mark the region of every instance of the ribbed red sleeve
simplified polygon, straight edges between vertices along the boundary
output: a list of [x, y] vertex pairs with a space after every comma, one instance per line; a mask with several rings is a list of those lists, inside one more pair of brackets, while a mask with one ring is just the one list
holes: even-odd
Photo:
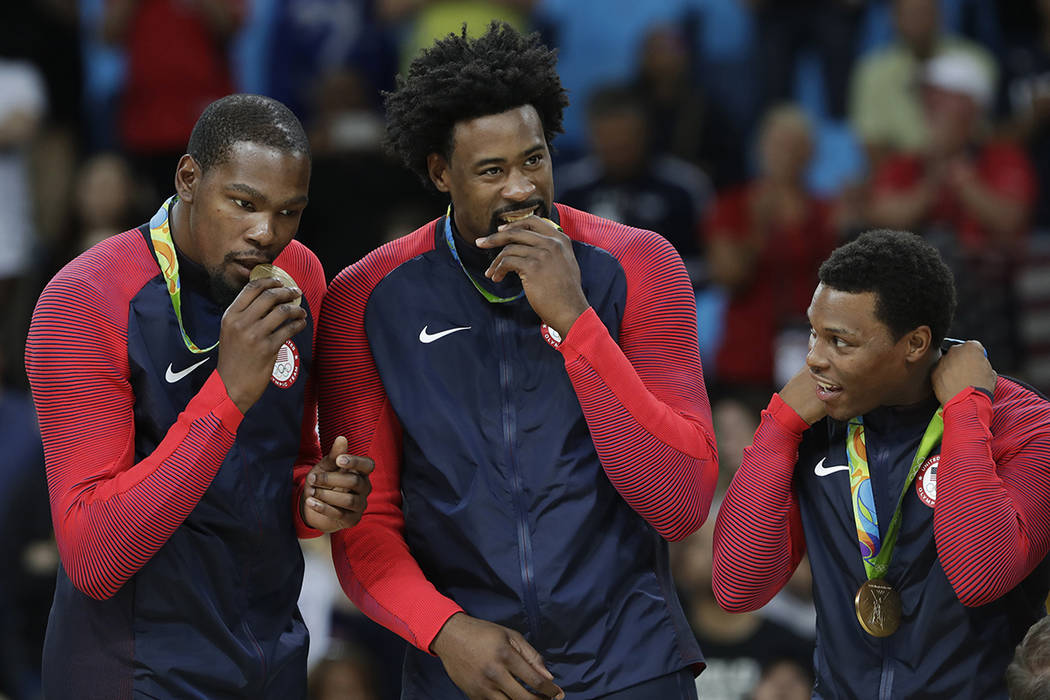
[[383, 247], [341, 272], [330, 286], [322, 309], [318, 337], [319, 418], [322, 445], [327, 449], [338, 435], [346, 436], [351, 454], [367, 455], [375, 461], [367, 509], [358, 526], [332, 535], [333, 561], [342, 586], [351, 599], [367, 615], [425, 652], [448, 618], [462, 609], [453, 601], [439, 593], [426, 578], [404, 542], [404, 522], [400, 490], [401, 428], [388, 401], [372, 357], [364, 327], [364, 312], [373, 287], [399, 263], [433, 248], [433, 228], [429, 226]]
[[[627, 278], [627, 299], [617, 343], [591, 308], [574, 323], [560, 348], [564, 356], [567, 373], [575, 389], [599, 457], [609, 479], [627, 503], [669, 541], [680, 540], [699, 529], [708, 514], [717, 479], [717, 453], [698, 349], [695, 297], [683, 264], [671, 245], [653, 233], [615, 229], [589, 241], [612, 252], [620, 261]], [[571, 220], [563, 216], [566, 233], [575, 235]]]
[[752, 443], [744, 452], [743, 460], [718, 511], [714, 533], [712, 587], [720, 606], [731, 612], [744, 612], [758, 609], [771, 599], [789, 579], [806, 551], [798, 501], [792, 489], [792, 479], [802, 435], [809, 425], [775, 393], [764, 412]]
[[[934, 511], [934, 536], [938, 557], [961, 603], [974, 607], [994, 601], [1019, 584], [1050, 551], [1050, 404], [1000, 377], [996, 387], [996, 411], [987, 395], [971, 387], [944, 404], [945, 431], [937, 474], [937, 487]], [[1012, 394], [999, 409], [999, 400], [1007, 391]]]
[[[309, 527], [303, 520], [301, 506], [306, 477], [322, 456], [318, 437], [316, 368], [308, 377], [304, 393], [304, 408], [301, 426], [300, 451], [293, 469], [293, 490], [292, 501], [293, 521], [298, 538], [312, 538], [322, 535], [321, 531]], [[275, 261], [277, 265], [288, 272], [296, 281], [307, 300], [308, 307], [314, 315], [312, 342], [316, 349], [317, 329], [317, 319], [326, 290], [326, 283], [322, 266], [314, 253], [296, 241], [292, 241]]]
[[129, 300], [152, 274], [146, 269], [132, 269], [136, 261], [152, 261], [140, 233], [132, 231], [108, 242], [70, 264], [45, 289], [36, 306], [26, 346], [26, 364], [39, 417], [46, 462], [52, 514], [61, 561], [74, 586], [95, 599], [108, 599], [162, 546], [198, 503], [233, 443], [242, 417], [215, 371], [177, 419], [154, 453], [135, 464], [133, 403], [127, 355], [127, 317]]

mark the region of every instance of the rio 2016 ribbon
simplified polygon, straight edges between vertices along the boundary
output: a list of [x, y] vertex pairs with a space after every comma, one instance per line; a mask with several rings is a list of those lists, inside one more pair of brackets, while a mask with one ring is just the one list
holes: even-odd
[[[460, 266], [466, 276], [481, 295], [491, 303], [506, 303], [516, 301], [525, 295], [524, 289], [513, 297], [500, 297], [485, 289], [467, 270], [461, 259], [457, 249], [452, 228], [452, 213], [450, 204], [446, 212], [444, 234], [446, 242], [453, 257]], [[561, 231], [561, 227], [549, 219], [543, 219]]]
[[903, 499], [922, 463], [941, 439], [943, 434], [943, 424], [942, 409], [938, 408], [928, 425], [914, 457], [887, 531], [884, 538], [880, 538], [877, 513], [871, 486], [862, 419], [858, 416], [849, 422], [846, 444], [850, 471], [850, 488], [858, 541], [863, 562], [868, 579], [878, 579], [885, 575], [900, 528]]
[[181, 291], [177, 255], [170, 231], [169, 218], [170, 209], [178, 198], [176, 194], [165, 201], [150, 221], [150, 233], [156, 257], [169, 294], [182, 337], [186, 346], [192, 353], [199, 354], [207, 353], [218, 346], [218, 342], [207, 348], [201, 349], [192, 341], [185, 330], [181, 313]]

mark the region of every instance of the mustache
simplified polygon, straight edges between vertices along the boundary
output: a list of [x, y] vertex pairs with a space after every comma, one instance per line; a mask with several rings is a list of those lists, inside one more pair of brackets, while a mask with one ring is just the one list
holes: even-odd
[[539, 198], [521, 203], [502, 207], [493, 212], [492, 217], [492, 232], [502, 223], [499, 218], [508, 213], [525, 209], [535, 208], [535, 214], [545, 218], [549, 218], [549, 212], [546, 204], [544, 200]]

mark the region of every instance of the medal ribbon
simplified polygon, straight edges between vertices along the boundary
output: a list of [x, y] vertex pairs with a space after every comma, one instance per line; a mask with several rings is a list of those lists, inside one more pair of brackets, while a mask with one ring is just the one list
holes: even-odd
[[207, 348], [201, 349], [192, 341], [185, 330], [181, 313], [181, 289], [176, 250], [170, 233], [169, 218], [170, 208], [178, 198], [176, 194], [166, 200], [150, 221], [150, 234], [158, 264], [166, 285], [185, 345], [192, 353], [199, 354], [207, 353], [218, 346], [218, 342]]
[[513, 297], [499, 297], [486, 289], [468, 272], [461, 259], [456, 248], [452, 227], [452, 223], [451, 204], [447, 210], [445, 220], [445, 239], [452, 255], [473, 285], [482, 295], [485, 299], [491, 303], [504, 303], [516, 301], [524, 296], [525, 292], [523, 290]]
[[880, 539], [877, 513], [870, 478], [862, 419], [858, 416], [849, 422], [846, 444], [850, 471], [850, 487], [859, 548], [868, 579], [882, 578], [886, 573], [899, 532], [903, 499], [924, 460], [941, 440], [943, 433], [942, 409], [938, 408], [928, 425], [914, 457], [885, 537]]

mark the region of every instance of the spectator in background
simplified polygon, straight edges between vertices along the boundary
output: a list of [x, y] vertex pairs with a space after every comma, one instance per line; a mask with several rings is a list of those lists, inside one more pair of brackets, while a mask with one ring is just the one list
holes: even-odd
[[832, 118], [839, 119], [845, 116], [847, 90], [854, 57], [856, 40], [863, 0], [747, 0], [754, 7], [759, 31], [758, 40], [762, 73], [765, 83], [765, 104], [767, 108], [778, 103], [795, 100], [797, 60], [805, 48], [812, 47], [821, 59], [826, 111]]
[[756, 611], [739, 614], [725, 612], [718, 604], [712, 590], [712, 536], [715, 521], [710, 518], [701, 529], [686, 539], [672, 545], [672, 572], [691, 626], [704, 653], [707, 667], [696, 679], [697, 694], [704, 700], [747, 700], [759, 683], [765, 667], [785, 659], [800, 669], [797, 673], [805, 674], [812, 665], [813, 642], [798, 635], [789, 628]]
[[1003, 77], [1000, 89], [1000, 113], [1004, 120], [1007, 136], [1024, 144], [1034, 166], [1039, 186], [1039, 194], [1036, 198], [1032, 222], [1037, 231], [1050, 229], [1050, 0], [1038, 0], [1034, 3], [1038, 10], [1038, 21], [1031, 36], [1007, 49], [1003, 56]]
[[977, 43], [942, 33], [938, 0], [894, 0], [894, 24], [899, 38], [893, 45], [861, 58], [852, 79], [849, 112], [850, 123], [867, 150], [872, 168], [878, 167], [888, 154], [901, 151], [913, 153], [926, 147], [929, 140], [928, 126], [924, 116], [919, 87], [925, 62], [946, 52], [964, 53], [970, 57], [974, 66], [993, 86], [997, 76], [997, 67], [992, 55]]
[[721, 346], [717, 353], [714, 371], [719, 384], [744, 385], [768, 390], [775, 382], [775, 353], [794, 354], [794, 363], [804, 354], [806, 335], [800, 331], [819, 264], [835, 246], [836, 235], [831, 204], [812, 195], [806, 188], [805, 175], [813, 150], [810, 121], [798, 107], [787, 105], [772, 109], [764, 119], [758, 135], [759, 175], [752, 183], [723, 192], [715, 202], [706, 221], [707, 257], [711, 280], [725, 288], [729, 294]]
[[173, 173], [198, 116], [209, 103], [234, 91], [231, 66], [227, 51], [229, 42], [243, 22], [245, 0], [108, 0], [102, 24], [103, 38], [110, 44], [123, 46], [127, 56], [127, 75], [122, 100], [119, 133], [122, 147], [131, 158], [137, 174], [152, 187], [152, 199], [163, 199], [174, 191]]
[[557, 175], [558, 200], [568, 205], [633, 227], [660, 232], [678, 251], [696, 284], [703, 279], [698, 230], [702, 215], [711, 197], [710, 181], [700, 169], [681, 159], [654, 151], [650, 145], [650, 131], [644, 103], [639, 93], [629, 87], [616, 85], [601, 88], [592, 95], [588, 105], [588, 125], [592, 154], [561, 169]]
[[533, 17], [547, 41], [558, 49], [559, 76], [573, 98], [564, 116], [564, 133], [559, 137], [557, 154], [570, 159], [581, 155], [586, 151], [587, 141], [585, 108], [593, 92], [601, 86], [630, 81], [637, 71], [639, 55], [647, 34], [652, 27], [680, 24], [688, 11], [687, 2], [682, 0], [537, 0]]
[[100, 153], [86, 160], [77, 173], [74, 190], [74, 207], [72, 226], [75, 236], [75, 248], [79, 254], [104, 239], [134, 227], [143, 218], [141, 189], [132, 176], [130, 165], [124, 157], [115, 153]]
[[1026, 241], [1037, 188], [1034, 172], [1026, 155], [1017, 145], [987, 137], [986, 116], [994, 94], [994, 84], [978, 58], [968, 52], [946, 52], [927, 62], [922, 79], [926, 124], [932, 139], [923, 153], [888, 156], [873, 175], [868, 220], [875, 226], [916, 231], [929, 239], [940, 251], [955, 274], [960, 302], [952, 335], [980, 339], [999, 371], [1011, 371], [1020, 365], [1012, 290], [1014, 269]]
[[539, 0], [378, 0], [381, 7], [381, 16], [387, 22], [401, 22], [407, 26], [407, 35], [401, 43], [399, 65], [402, 72], [407, 72], [410, 63], [422, 50], [431, 46], [434, 41], [450, 33], [458, 34], [465, 23], [469, 37], [482, 34], [493, 20], [505, 22], [519, 31], [526, 29], [530, 23], [530, 13]]
[[[44, 633], [51, 602], [58, 559], [51, 533], [50, 513], [44, 471], [44, 460], [36, 414], [29, 394], [0, 383], [0, 443], [4, 450], [4, 458], [0, 462], [0, 600], [0, 697], [27, 700], [39, 697], [41, 682], [41, 657]], [[0, 370], [5, 362], [0, 350]]]
[[710, 127], [710, 109], [693, 76], [693, 58], [689, 43], [681, 28], [671, 24], [653, 26], [645, 37], [632, 86], [644, 105], [648, 127], [649, 146], [652, 151], [669, 154], [706, 168], [711, 164], [710, 151], [715, 135]]
[[[45, 86], [42, 75], [35, 65], [25, 60], [4, 58], [0, 55], [0, 309], [4, 310], [0, 323], [0, 352], [11, 358], [21, 358], [29, 309], [23, 297], [30, 280], [37, 239], [31, 171], [31, 151], [47, 113]], [[21, 377], [21, 366], [19, 361], [12, 369]]]
[[1050, 617], [1043, 617], [1030, 628], [1021, 642], [1017, 647], [1012, 661], [1006, 670], [1006, 679], [1010, 700], [1039, 700], [1050, 697]]
[[425, 209], [424, 217], [435, 218], [445, 210], [437, 198], [428, 196], [417, 178], [381, 150], [381, 141], [384, 131], [382, 117], [373, 102], [374, 91], [361, 74], [350, 68], [330, 72], [318, 81], [310, 111], [315, 116], [308, 130], [314, 160], [310, 194], [310, 206], [304, 211], [300, 240], [319, 256], [329, 281], [338, 272], [384, 242], [390, 219], [397, 211]]
[[392, 88], [397, 66], [396, 47], [390, 31], [382, 16], [383, 8], [395, 0], [271, 0], [275, 3], [273, 21], [269, 24], [267, 60], [267, 94], [287, 105], [307, 125], [314, 123], [318, 104], [317, 93], [325, 90], [322, 84], [334, 73], [351, 71], [361, 79], [366, 87], [365, 100], [374, 109], [379, 106], [377, 90]]

